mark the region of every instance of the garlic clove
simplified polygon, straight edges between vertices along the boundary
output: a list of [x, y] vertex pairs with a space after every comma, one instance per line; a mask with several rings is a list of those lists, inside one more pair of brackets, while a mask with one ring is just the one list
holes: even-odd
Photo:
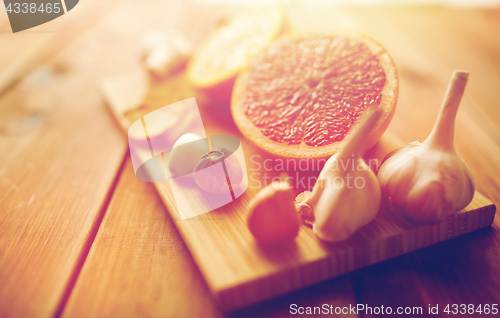
[[200, 160], [209, 150], [209, 146], [206, 138], [204, 138], [194, 133], [186, 133], [180, 137], [174, 144], [169, 156], [168, 165], [170, 176], [172, 177], [191, 176], [194, 169]]
[[353, 171], [352, 180], [364, 180], [363, 183], [358, 182], [359, 189], [355, 184], [351, 189], [346, 185], [339, 187], [329, 187], [324, 191], [315, 208], [315, 222], [313, 228], [314, 232], [320, 239], [331, 242], [335, 242], [342, 241], [348, 238], [360, 228], [372, 221], [377, 216], [381, 201], [381, 194], [379, 185], [375, 175], [367, 165], [363, 161], [358, 163], [358, 167], [362, 167], [362, 171]]
[[176, 71], [185, 66], [193, 51], [193, 45], [185, 35], [177, 31], [171, 30], [167, 30], [163, 31], [153, 31], [145, 34], [141, 44], [143, 64], [146, 70], [148, 70], [153, 76], [160, 78], [164, 77]]
[[472, 175], [467, 165], [453, 147], [453, 138], [454, 122], [460, 101], [463, 94], [468, 76], [468, 72], [455, 71], [451, 80], [436, 123], [429, 137], [423, 143], [414, 143], [399, 149], [384, 161], [378, 172], [378, 177], [384, 198], [397, 210], [410, 220], [416, 223], [431, 223], [441, 221], [454, 212], [465, 208], [473, 198], [474, 192], [474, 183]]
[[313, 229], [317, 237], [325, 241], [334, 242], [345, 240], [363, 226], [369, 223], [376, 215], [380, 207], [381, 195], [379, 184], [375, 174], [361, 158], [362, 152], [365, 147], [368, 134], [377, 124], [384, 111], [378, 109], [367, 114], [354, 129], [346, 141], [341, 151], [329, 158], [321, 172], [317, 182], [310, 193], [304, 192], [297, 205], [307, 205], [312, 208], [315, 220]]
[[275, 181], [261, 190], [250, 202], [248, 208], [247, 224], [250, 231], [257, 241], [262, 244], [271, 245], [276, 245], [285, 243], [296, 237], [299, 231], [300, 225], [300, 219], [295, 209], [294, 203], [294, 195], [293, 190], [288, 183]]

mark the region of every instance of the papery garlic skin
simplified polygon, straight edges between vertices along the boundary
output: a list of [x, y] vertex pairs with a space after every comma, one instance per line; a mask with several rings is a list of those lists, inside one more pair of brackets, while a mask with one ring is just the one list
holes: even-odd
[[259, 243], [270, 245], [275, 245], [285, 243], [295, 238], [299, 232], [300, 226], [300, 218], [295, 210], [293, 199], [294, 195], [293, 190], [288, 183], [281, 181], [273, 181], [271, 184], [259, 191], [255, 197], [249, 202], [248, 209], [247, 224], [251, 233]]
[[174, 144], [170, 153], [167, 164], [169, 171], [170, 177], [182, 177], [180, 176], [192, 177], [193, 170], [196, 166], [201, 158], [209, 151], [209, 147], [207, 139], [200, 136], [194, 133], [186, 133], [180, 137]]
[[432, 223], [445, 220], [447, 216], [466, 207], [472, 199], [474, 194], [474, 183], [472, 174], [467, 165], [454, 148], [453, 143], [454, 122], [458, 108], [468, 76], [467, 72], [455, 71], [451, 81], [437, 121], [430, 135], [423, 143], [406, 146], [398, 150], [382, 164], [377, 175], [380, 183], [383, 196], [388, 200], [391, 207], [405, 216], [410, 220], [417, 223]]
[[193, 52], [193, 45], [183, 33], [173, 30], [165, 30], [161, 31], [150, 31], [149, 33], [145, 34], [141, 42], [143, 65], [150, 73], [160, 78], [165, 76], [172, 72], [174, 72], [185, 65]]
[[383, 163], [378, 172], [378, 178], [383, 194], [389, 201], [393, 208], [400, 211], [412, 221], [418, 223], [431, 223], [445, 220], [450, 214], [466, 207], [472, 199], [474, 194], [474, 183], [471, 172], [465, 162], [454, 149], [450, 151], [438, 150], [424, 142], [417, 146], [409, 146], [402, 148]]
[[306, 204], [312, 208], [315, 220], [313, 230], [317, 237], [325, 241], [334, 242], [345, 240], [353, 234], [360, 228], [372, 221], [375, 217], [379, 209], [381, 201], [380, 187], [376, 176], [370, 168], [361, 158], [361, 151], [365, 148], [366, 136], [375, 127], [383, 112], [379, 109], [368, 114], [354, 130], [348, 138], [345, 145], [341, 151], [329, 158], [321, 172], [319, 177], [311, 193], [307, 193], [304, 200], [297, 205]]
[[[349, 176], [354, 180], [364, 180], [363, 188], [358, 188], [355, 183], [351, 189], [347, 187], [343, 173], [325, 173], [324, 186], [325, 187], [314, 209], [315, 222], [313, 226], [313, 231], [320, 239], [331, 242], [343, 241], [348, 238], [360, 228], [372, 221], [376, 216], [380, 206], [381, 200], [380, 186], [374, 173], [362, 159], [358, 159], [356, 164], [357, 168], [349, 172]], [[329, 159], [338, 160], [335, 155]], [[344, 185], [340, 184], [340, 179], [344, 180]], [[331, 185], [325, 185], [328, 181]]]

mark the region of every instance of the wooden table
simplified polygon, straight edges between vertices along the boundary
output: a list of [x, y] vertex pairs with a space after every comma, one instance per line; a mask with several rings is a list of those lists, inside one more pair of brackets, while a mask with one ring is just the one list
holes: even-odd
[[[135, 179], [127, 150], [127, 143], [96, 89], [101, 77], [139, 69], [136, 44], [144, 31], [153, 28], [176, 28], [186, 33], [197, 44], [219, 20], [230, 13], [242, 11], [244, 7], [191, 2], [157, 1], [149, 2], [83, 1], [67, 15], [46, 24], [18, 34], [11, 34], [6, 16], [0, 18], [0, 317], [103, 316], [121, 317], [136, 316], [215, 317], [224, 315], [211, 298], [203, 280], [152, 185]], [[452, 69], [468, 69], [471, 75], [458, 117], [455, 144], [475, 175], [477, 189], [497, 205], [500, 201], [500, 9], [462, 10], [437, 7], [345, 7], [293, 4], [286, 10], [294, 28], [318, 28], [326, 25], [356, 28], [383, 42], [396, 61], [401, 77], [400, 98], [396, 115], [388, 130], [403, 143], [425, 138], [431, 128]], [[388, 307], [422, 306], [425, 313], [429, 305], [500, 303], [500, 220], [496, 217], [494, 226], [372, 266], [253, 307], [229, 314], [233, 316], [289, 316], [291, 303], [306, 306], [363, 304]]]

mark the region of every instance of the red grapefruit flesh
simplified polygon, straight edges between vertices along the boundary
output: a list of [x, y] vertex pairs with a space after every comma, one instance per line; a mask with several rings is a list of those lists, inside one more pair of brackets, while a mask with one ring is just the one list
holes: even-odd
[[398, 78], [395, 63], [385, 48], [378, 42], [365, 35], [347, 31], [338, 31], [334, 33], [298, 34], [286, 37], [272, 44], [258, 56], [245, 72], [238, 77], [233, 92], [231, 106], [234, 120], [243, 134], [259, 147], [273, 154], [285, 157], [298, 158], [321, 158], [328, 157], [339, 151], [346, 136], [359, 118], [367, 109], [379, 107], [384, 108], [384, 114], [376, 127], [369, 136], [367, 149], [371, 148], [380, 138], [386, 129], [394, 114], [398, 93]]

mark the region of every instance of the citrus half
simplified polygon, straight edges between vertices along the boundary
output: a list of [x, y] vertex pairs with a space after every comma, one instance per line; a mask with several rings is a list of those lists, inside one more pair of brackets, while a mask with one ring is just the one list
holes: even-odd
[[366, 151], [380, 139], [389, 124], [394, 114], [398, 93], [398, 77], [395, 63], [387, 51], [380, 43], [365, 35], [349, 31], [334, 31], [321, 33], [293, 34], [273, 43], [258, 55], [246, 71], [242, 72], [236, 80], [231, 101], [231, 111], [236, 124], [243, 134], [260, 148], [278, 156], [294, 158], [326, 158], [339, 151], [345, 138], [360, 116], [369, 108], [380, 107], [384, 109], [384, 113], [374, 130], [370, 133]]
[[272, 42], [275, 38], [288, 30], [288, 26], [283, 9], [279, 5], [234, 16], [226, 20], [224, 24], [216, 29], [194, 54], [190, 60], [187, 70], [188, 80], [194, 88], [217, 98], [225, 97], [229, 100], [235, 77], [262, 49]]

